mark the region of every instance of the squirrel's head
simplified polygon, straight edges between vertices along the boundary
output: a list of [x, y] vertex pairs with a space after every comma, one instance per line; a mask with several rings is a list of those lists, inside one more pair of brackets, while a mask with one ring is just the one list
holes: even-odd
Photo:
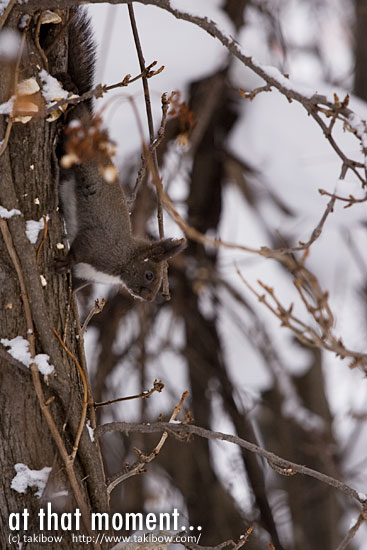
[[188, 245], [185, 239], [175, 239], [169, 238], [158, 241], [137, 241], [134, 247], [135, 249], [130, 259], [125, 266], [121, 277], [128, 291], [134, 296], [141, 299], [149, 301], [153, 301], [158, 292], [162, 282], [164, 262], [177, 255]]

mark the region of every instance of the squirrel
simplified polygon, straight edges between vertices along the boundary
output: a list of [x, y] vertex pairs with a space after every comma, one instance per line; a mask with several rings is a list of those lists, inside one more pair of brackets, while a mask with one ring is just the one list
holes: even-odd
[[[135, 297], [149, 301], [154, 300], [161, 286], [165, 262], [180, 253], [186, 246], [186, 240], [169, 238], [152, 241], [134, 236], [131, 228], [129, 211], [124, 193], [119, 183], [106, 183], [98, 170], [98, 163], [96, 159], [88, 159], [67, 169], [61, 167], [59, 194], [62, 212], [65, 220], [70, 249], [66, 257], [56, 259], [56, 268], [59, 273], [64, 273], [71, 269], [73, 292], [93, 282], [117, 284], [123, 286]], [[91, 28], [90, 19], [83, 8], [78, 8], [69, 25], [68, 35], [69, 39], [67, 76], [70, 81], [69, 86], [80, 95], [92, 89], [95, 63], [96, 48]], [[93, 115], [91, 100], [81, 103], [66, 113], [67, 123], [78, 120], [91, 122]]]

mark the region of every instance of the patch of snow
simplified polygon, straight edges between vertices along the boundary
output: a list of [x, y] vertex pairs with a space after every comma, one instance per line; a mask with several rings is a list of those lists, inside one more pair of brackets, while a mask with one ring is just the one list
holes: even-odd
[[5, 208], [1, 206], [0, 207], [0, 217], [6, 219], [8, 219], [16, 215], [21, 215], [21, 212], [17, 209], [11, 209], [10, 211]]
[[93, 443], [95, 439], [94, 436], [94, 430], [90, 425], [90, 420], [88, 420], [86, 424], [87, 429], [91, 440]]
[[[350, 125], [355, 132], [357, 136], [360, 140], [362, 146], [365, 151], [367, 150], [367, 127], [366, 120], [361, 118], [358, 114], [354, 113], [348, 117], [348, 121]], [[365, 158], [365, 165], [367, 168], [367, 158]]]
[[10, 348], [8, 351], [9, 354], [17, 360], [22, 363], [29, 368], [30, 362], [29, 342], [22, 337], [18, 336], [11, 340], [4, 338], [1, 339], [0, 342], [3, 345]]
[[33, 470], [29, 469], [27, 465], [20, 463], [14, 464], [14, 468], [17, 473], [11, 482], [11, 488], [20, 493], [26, 493], [27, 487], [37, 487], [37, 490], [35, 494], [38, 498], [41, 498], [47, 482], [50, 473], [52, 468], [47, 466], [40, 470]]
[[275, 80], [283, 87], [298, 94], [300, 94], [307, 98], [310, 98], [318, 92], [310, 88], [295, 82], [286, 77], [275, 67], [271, 66], [267, 66], [259, 64], [259, 68], [260, 68], [271, 78]]
[[0, 115], [8, 115], [12, 113], [15, 99], [15, 96], [12, 96], [7, 102], [0, 104]]
[[9, 3], [9, 0], [0, 0], [0, 17], [3, 14], [7, 7]]
[[52, 373], [54, 369], [54, 367], [53, 366], [49, 364], [49, 356], [46, 354], [37, 354], [34, 359], [34, 360], [38, 367], [38, 370], [44, 375], [48, 375]]
[[21, 336], [18, 336], [10, 340], [5, 338], [0, 339], [0, 343], [5, 346], [10, 348], [7, 352], [17, 360], [29, 368], [30, 364], [33, 362], [37, 364], [39, 370], [43, 375], [47, 375], [51, 374], [54, 370], [54, 366], [49, 363], [50, 357], [46, 354], [38, 354], [32, 359], [31, 355], [29, 351], [29, 342]]
[[[43, 217], [38, 220], [39, 221], [31, 220], [27, 220], [26, 223], [26, 234], [31, 244], [35, 244], [37, 241], [40, 230], [41, 232], [44, 228], [44, 221]], [[46, 215], [46, 221], [48, 221], [50, 216]]]
[[59, 100], [63, 98], [67, 98], [69, 93], [68, 91], [64, 90], [58, 80], [50, 75], [45, 69], [40, 71], [39, 75], [43, 84], [42, 89], [42, 94], [46, 102], [46, 106], [48, 107], [54, 102]]
[[28, 14], [24, 14], [21, 18], [19, 25], [19, 29], [22, 30], [24, 30], [30, 19], [30, 15]]

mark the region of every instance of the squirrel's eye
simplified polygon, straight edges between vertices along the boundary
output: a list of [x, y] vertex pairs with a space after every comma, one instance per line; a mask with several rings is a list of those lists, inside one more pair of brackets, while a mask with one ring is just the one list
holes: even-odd
[[148, 281], [152, 281], [154, 277], [153, 273], [151, 271], [147, 271], [146, 273], [145, 271], [145, 277]]

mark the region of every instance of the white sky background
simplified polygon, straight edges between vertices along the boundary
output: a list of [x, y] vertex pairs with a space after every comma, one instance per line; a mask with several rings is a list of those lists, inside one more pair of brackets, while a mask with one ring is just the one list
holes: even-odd
[[[262, 201], [260, 212], [271, 228], [292, 239], [294, 246], [298, 240], [306, 241], [322, 215], [329, 198], [318, 195], [319, 187], [346, 196], [362, 197], [363, 193], [349, 173], [343, 183], [338, 182], [341, 164], [316, 124], [298, 104], [291, 103], [274, 91], [257, 96], [252, 103], [238, 98], [243, 115], [233, 130], [228, 144], [231, 151], [261, 170], [261, 184], [270, 189], [295, 212], [295, 217], [287, 217], [267, 200]], [[364, 202], [345, 210], [339, 203], [325, 225], [321, 238], [312, 246], [307, 265], [318, 276], [323, 288], [329, 290], [331, 303], [336, 317], [336, 333], [342, 335], [345, 345], [361, 351], [366, 350], [366, 305], [359, 300], [358, 289], [367, 278], [350, 246], [351, 238], [367, 266], [366, 251], [366, 206]], [[226, 58], [226, 52], [219, 42], [192, 25], [178, 20], [161, 10], [136, 4], [134, 8], [146, 62], [158, 61], [157, 66], [165, 65], [165, 71], [149, 81], [157, 128], [160, 120], [160, 97], [162, 93], [180, 90], [184, 93], [189, 82], [213, 72]], [[347, 4], [344, 0], [325, 2], [323, 17], [312, 26], [308, 24], [314, 15], [308, 3], [300, 0], [285, 2], [278, 0], [284, 37], [291, 45], [312, 42], [314, 32], [321, 35], [322, 52], [334, 81], [351, 85], [351, 40], [349, 23], [338, 17]], [[129, 72], [133, 77], [140, 72], [126, 6], [100, 6], [90, 8], [99, 45], [97, 82], [116, 83]], [[342, 99], [346, 93], [322, 82], [323, 70], [318, 60], [309, 53], [298, 51], [286, 58], [277, 50], [270, 51], [266, 45], [264, 28], [254, 11], [245, 30], [237, 38], [245, 50], [265, 64], [272, 64], [290, 73], [291, 77], [321, 93], [337, 92]], [[347, 362], [340, 361], [331, 354], [325, 354], [325, 372], [329, 400], [334, 414], [336, 435], [343, 440], [348, 436], [351, 426], [347, 416], [350, 410], [365, 411], [367, 382], [358, 370], [349, 370]], [[268, 371], [246, 340], [237, 325], [223, 308], [221, 312], [221, 329], [231, 375], [237, 386], [255, 397], [272, 382]], [[124, 164], [139, 152], [140, 141], [136, 122], [127, 96], [133, 96], [145, 124], [143, 92], [140, 81], [113, 94], [120, 99], [111, 102], [111, 93], [104, 101], [108, 106], [105, 121], [118, 145], [118, 159]], [[293, 299], [292, 285], [275, 261], [256, 259], [245, 254], [222, 250], [219, 261], [222, 273], [252, 302], [252, 297], [245, 291], [234, 270], [232, 260], [236, 259], [247, 279], [254, 285], [259, 278], [276, 288], [285, 305]], [[224, 239], [254, 247], [269, 244], [262, 225], [234, 187], [228, 187], [224, 195], [224, 209], [219, 235]], [[149, 405], [156, 414], [177, 401], [177, 377], [185, 386], [185, 366], [168, 352], [150, 367], [152, 381], [156, 376], [167, 382], [167, 392], [150, 398]], [[290, 335], [268, 312], [253, 301], [286, 365], [295, 373], [307, 366], [308, 354], [292, 343]], [[220, 10], [221, 0], [175, 0], [183, 9], [213, 18], [223, 30], [232, 33], [231, 25]], [[251, 89], [264, 83], [235, 61], [232, 68], [233, 86]], [[336, 134], [346, 153], [358, 157], [358, 140], [340, 129]], [[359, 462], [365, 456], [366, 432], [350, 454], [350, 467]], [[225, 447], [226, 453], [216, 455], [219, 466], [236, 459], [236, 454]], [[366, 118], [367, 106], [358, 100], [351, 100], [351, 108]], [[135, 413], [124, 405], [114, 410], [126, 420]], [[171, 183], [173, 193], [182, 193], [183, 178]], [[355, 489], [367, 493], [366, 475]], [[176, 339], [182, 338], [182, 327], [177, 327]], [[360, 529], [359, 541], [367, 534]], [[169, 379], [174, 368], [175, 381]], [[173, 227], [166, 215], [167, 227]], [[135, 382], [131, 379], [131, 391]]]

